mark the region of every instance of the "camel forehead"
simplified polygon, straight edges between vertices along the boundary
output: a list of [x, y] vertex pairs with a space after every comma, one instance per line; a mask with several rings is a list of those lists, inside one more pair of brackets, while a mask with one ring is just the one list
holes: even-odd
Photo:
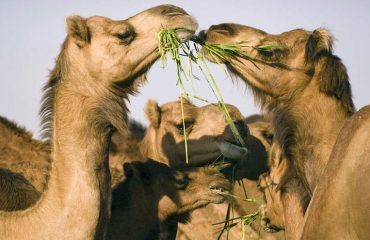
[[[203, 106], [199, 107], [194, 105], [187, 101], [182, 103], [182, 107], [181, 108], [181, 103], [180, 101], [176, 101], [174, 102], [166, 103], [160, 107], [163, 115], [175, 116], [179, 114], [179, 112], [181, 116], [182, 109], [183, 107], [184, 114], [188, 115], [189, 116], [195, 116], [198, 114], [223, 114], [222, 110], [215, 104], [210, 104]], [[233, 105], [227, 104], [226, 103], [226, 107], [231, 115], [234, 116], [242, 118], [242, 115], [238, 108]]]
[[243, 36], [247, 36], [254, 37], [256, 36], [265, 41], [270, 42], [285, 42], [290, 41], [295, 42], [298, 40], [307, 40], [307, 39], [312, 32], [301, 29], [296, 29], [288, 31], [278, 34], [269, 34], [259, 29], [249, 26], [247, 26], [239, 24], [230, 23], [228, 24], [221, 24], [219, 25], [213, 26], [208, 30], [221, 29], [226, 29], [232, 32], [231, 36], [236, 36], [242, 34]]
[[94, 16], [87, 19], [87, 24], [89, 27], [90, 31], [97, 32], [119, 32], [125, 30], [129, 27], [132, 27], [127, 20], [120, 20], [116, 21], [106, 17], [98, 16]]

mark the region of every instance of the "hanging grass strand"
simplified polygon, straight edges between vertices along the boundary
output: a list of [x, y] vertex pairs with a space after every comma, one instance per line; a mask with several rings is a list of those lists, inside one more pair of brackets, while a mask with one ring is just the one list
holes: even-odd
[[183, 98], [182, 94], [181, 96], [180, 94], [180, 101], [182, 117], [182, 121], [184, 132], [185, 149], [186, 161], [187, 165], [189, 162], [188, 153], [187, 136], [186, 127], [184, 117], [183, 99]]

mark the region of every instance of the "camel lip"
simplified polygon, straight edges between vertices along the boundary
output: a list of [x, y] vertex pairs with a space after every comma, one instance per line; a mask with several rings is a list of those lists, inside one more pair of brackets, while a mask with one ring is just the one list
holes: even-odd
[[234, 146], [241, 147], [245, 147], [243, 146], [238, 142], [234, 142], [227, 140], [223, 139], [223, 141]]
[[224, 156], [229, 159], [243, 159], [248, 153], [248, 148], [245, 147], [223, 139], [220, 143], [219, 141], [219, 149]]
[[232, 188], [231, 184], [227, 181], [228, 182], [216, 182], [210, 185], [209, 189], [213, 192], [221, 195], [230, 194], [232, 190]]
[[231, 191], [225, 188], [226, 187], [216, 186], [212, 186], [211, 185], [210, 190], [218, 194], [229, 194], [230, 192]]
[[180, 27], [181, 28], [176, 28], [174, 29], [178, 38], [179, 39], [181, 43], [183, 43], [190, 40], [195, 33], [196, 29], [192, 28]]

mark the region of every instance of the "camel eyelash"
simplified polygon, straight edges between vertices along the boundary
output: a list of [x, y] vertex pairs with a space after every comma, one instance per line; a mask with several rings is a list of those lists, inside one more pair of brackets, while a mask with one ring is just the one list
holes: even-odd
[[258, 51], [259, 54], [265, 57], [271, 57], [282, 52], [283, 47], [281, 44], [277, 43], [272, 43], [274, 44], [265, 44], [259, 45], [253, 48]]
[[128, 44], [136, 37], [136, 33], [132, 30], [130, 30], [132, 29], [128, 30], [122, 33], [117, 33], [112, 35], [114, 36], [120, 40], [123, 44]]
[[[184, 123], [186, 124], [181, 123], [183, 122], [176, 124], [175, 125], [175, 126], [181, 135], [184, 135], [185, 131], [186, 128], [187, 131], [189, 129], [193, 126], [194, 122], [193, 120], [186, 120]], [[184, 130], [184, 124], [185, 126], [185, 128]]]

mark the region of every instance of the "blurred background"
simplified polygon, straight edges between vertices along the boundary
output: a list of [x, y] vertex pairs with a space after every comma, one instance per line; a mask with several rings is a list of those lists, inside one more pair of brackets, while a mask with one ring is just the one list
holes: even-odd
[[[276, 1], [222, 0], [185, 1], [175, 0], [171, 1], [105, 0], [57, 0], [0, 0], [0, 28], [1, 32], [0, 43], [0, 115], [15, 121], [34, 133], [35, 137], [39, 137], [39, 122], [38, 112], [42, 93], [41, 89], [48, 77], [49, 71], [54, 67], [54, 60], [66, 35], [66, 27], [65, 20], [66, 16], [77, 14], [86, 17], [94, 15], [100, 15], [109, 17], [113, 19], [124, 19], [150, 7], [166, 3], [174, 4], [183, 8], [190, 14], [198, 19], [200, 29], [208, 28], [210, 25], [225, 22], [234, 22], [252, 26], [273, 34], [277, 34], [297, 28], [303, 28], [307, 30], [313, 30], [320, 27], [328, 28], [336, 38], [334, 52], [342, 59], [348, 70], [356, 107], [359, 108], [370, 103], [370, 66], [369, 62], [370, 50], [367, 46], [370, 42], [370, 0], [328, 0], [292, 1], [284, 0]], [[171, 62], [164, 70], [159, 60], [152, 68], [148, 76], [148, 83], [141, 89], [140, 94], [130, 98], [130, 106], [131, 116], [141, 122], [147, 124], [143, 110], [149, 98], [157, 100], [160, 104], [177, 99], [181, 90], [176, 84], [176, 76], [175, 67]], [[226, 76], [223, 69], [219, 66], [210, 64], [211, 69], [223, 94], [225, 102], [236, 105], [246, 116], [260, 111], [254, 104], [252, 96], [241, 81], [235, 81], [225, 80]], [[214, 97], [205, 81], [196, 84], [197, 95], [213, 101]]]

